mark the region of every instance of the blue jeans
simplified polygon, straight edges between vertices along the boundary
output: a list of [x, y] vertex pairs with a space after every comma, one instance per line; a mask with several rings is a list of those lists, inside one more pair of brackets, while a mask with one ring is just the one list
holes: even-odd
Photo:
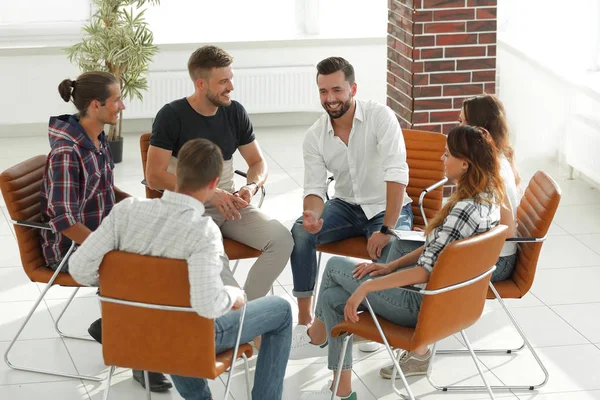
[[[293, 295], [298, 298], [305, 298], [313, 296], [314, 288], [318, 271], [316, 252], [316, 246], [358, 236], [370, 237], [374, 232], [378, 232], [382, 227], [385, 211], [368, 220], [359, 205], [354, 205], [335, 198], [326, 202], [322, 217], [324, 221], [321, 231], [316, 234], [309, 234], [302, 225], [303, 216], [297, 220], [291, 230], [294, 241], [294, 248], [290, 258], [294, 282]], [[412, 230], [413, 215], [410, 203], [402, 208], [400, 216], [396, 225], [396, 229], [405, 230]], [[380, 259], [386, 261], [391, 242], [383, 249]]]
[[[359, 281], [351, 276], [356, 263], [346, 258], [340, 257], [333, 257], [328, 261], [323, 277], [316, 306], [316, 317], [325, 323], [328, 336], [328, 368], [332, 370], [337, 369], [342, 345], [342, 338], [332, 338], [330, 332], [334, 326], [344, 321], [344, 308], [348, 299], [363, 281], [370, 279], [368, 275]], [[409, 327], [415, 327], [422, 300], [422, 295], [395, 288], [368, 294], [367, 297], [376, 314], [396, 324]], [[393, 242], [387, 261], [391, 261], [411, 252], [423, 244], [418, 242], [397, 240]], [[352, 338], [350, 338], [342, 366], [344, 370], [352, 368]], [[359, 310], [366, 311], [366, 307], [361, 305]]]
[[[278, 400], [282, 399], [283, 383], [291, 345], [292, 321], [291, 307], [287, 301], [277, 296], [268, 296], [248, 302], [241, 337], [241, 343], [246, 343], [262, 334], [262, 340], [256, 366], [252, 399], [257, 400]], [[215, 330], [216, 354], [234, 348], [239, 326], [240, 310], [228, 312], [214, 321]], [[212, 399], [206, 379], [171, 375], [176, 388], [181, 396], [186, 400], [208, 400]]]

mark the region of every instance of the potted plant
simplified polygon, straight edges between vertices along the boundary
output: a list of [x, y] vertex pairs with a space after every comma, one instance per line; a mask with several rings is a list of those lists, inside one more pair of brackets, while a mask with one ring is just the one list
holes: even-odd
[[[94, 71], [105, 71], [113, 74], [118, 79], [123, 99], [131, 99], [135, 97], [142, 100], [142, 92], [148, 88], [147, 80], [148, 66], [153, 56], [158, 52], [158, 48], [153, 43], [153, 35], [144, 19], [145, 9], [140, 9], [148, 4], [155, 5], [159, 4], [160, 0], [92, 0], [95, 11], [88, 22], [82, 29], [84, 34], [81, 42], [65, 49], [71, 62], [76, 62], [83, 72]], [[122, 131], [122, 113], [121, 111], [118, 124], [110, 127], [108, 135], [109, 146], [115, 163], [122, 161], [123, 144]]]

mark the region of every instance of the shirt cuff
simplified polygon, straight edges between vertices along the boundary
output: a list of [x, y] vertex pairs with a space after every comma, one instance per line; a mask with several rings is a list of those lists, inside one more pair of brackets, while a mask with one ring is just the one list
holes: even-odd
[[50, 227], [52, 228], [54, 232], [61, 232], [64, 230], [69, 228], [74, 225], [78, 222], [72, 214], [63, 214], [51, 219], [49, 222]]
[[327, 200], [326, 195], [325, 193], [327, 192], [321, 190], [315, 189], [307, 189], [309, 190], [305, 190], [303, 195], [303, 199], [310, 195], [314, 195], [317, 196], [323, 200], [323, 202], [326, 202]]
[[408, 186], [409, 180], [409, 174], [407, 169], [394, 167], [393, 168], [389, 168], [385, 170], [384, 175], [384, 181], [389, 182], [394, 182]]
[[225, 286], [225, 290], [226, 290], [229, 296], [230, 300], [230, 304], [228, 308], [229, 309], [231, 309], [235, 303], [238, 297], [239, 297], [244, 294], [243, 290], [237, 287], [231, 286]]

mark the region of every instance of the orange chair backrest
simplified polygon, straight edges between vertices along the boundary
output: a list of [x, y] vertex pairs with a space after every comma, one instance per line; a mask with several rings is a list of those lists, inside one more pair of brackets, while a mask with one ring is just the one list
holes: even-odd
[[[539, 170], [531, 179], [522, 198], [517, 211], [517, 231], [519, 237], [536, 237], [540, 238], [546, 236], [560, 202], [561, 190], [555, 181], [546, 173]], [[537, 243], [520, 243], [516, 265], [511, 278], [515, 282], [523, 297], [529, 290], [533, 283], [540, 253], [543, 242]]]
[[[424, 228], [425, 225], [418, 206], [418, 200], [422, 191], [445, 177], [444, 165], [441, 158], [445, 150], [446, 136], [440, 133], [431, 132], [407, 129], [403, 129], [403, 133], [407, 154], [407, 161], [409, 168], [409, 183], [407, 189], [407, 194], [413, 200], [412, 209], [414, 216], [414, 226]], [[443, 187], [442, 185], [425, 197], [423, 207], [427, 218], [431, 219], [439, 212], [442, 207]]]
[[[4, 171], [0, 176], [0, 186], [11, 220], [23, 220], [31, 222], [41, 222], [41, 193], [40, 193], [47, 155], [39, 155], [20, 163]], [[16, 225], [15, 230], [23, 268], [30, 279], [34, 280], [34, 272], [38, 269], [46, 266], [41, 247], [39, 229], [30, 228]]]
[[[214, 328], [213, 320], [203, 318], [194, 312], [170, 311], [145, 308], [102, 302], [103, 353], [105, 364], [129, 368], [154, 371], [185, 376], [213, 379], [217, 376], [216, 364]], [[147, 256], [117, 251], [112, 251], [105, 256], [100, 267], [100, 287], [102, 296], [124, 300], [170, 306], [190, 307], [190, 291], [187, 261]]]
[[[414, 346], [429, 345], [471, 326], [478, 320], [482, 313], [491, 276], [491, 274], [486, 277], [470, 285], [443, 293], [434, 295], [424, 295], [413, 339]], [[425, 289], [435, 290], [467, 281], [480, 275], [491, 268], [497, 261], [507, 233], [507, 226], [500, 225], [487, 232], [468, 238], [453, 242], [444, 248], [436, 262]]]
[[[145, 133], [140, 136], [140, 147], [142, 163], [143, 171], [144, 178], [145, 176], [146, 167], [148, 155], [148, 151], [150, 144], [151, 133]], [[153, 198], [162, 198], [162, 193], [151, 189], [147, 187], [145, 189], [146, 194], [146, 198], [152, 199]]]

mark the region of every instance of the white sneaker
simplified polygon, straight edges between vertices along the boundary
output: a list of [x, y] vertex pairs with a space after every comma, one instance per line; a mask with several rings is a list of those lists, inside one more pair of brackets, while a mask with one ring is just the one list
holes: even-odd
[[[327, 385], [326, 385], [319, 391], [306, 391], [300, 393], [300, 400], [330, 400], [332, 395], [332, 391], [330, 389], [333, 381], [329, 381]], [[336, 396], [333, 398], [336, 400], [357, 400], [357, 394], [353, 391], [350, 395], [346, 397], [342, 397]]]
[[379, 349], [380, 345], [379, 343], [371, 341], [367, 341], [359, 343], [358, 347], [360, 351], [369, 353], [377, 351]]
[[311, 339], [307, 332], [309, 328], [305, 325], [297, 325], [293, 331], [292, 342], [289, 360], [296, 360], [315, 357], [327, 356], [328, 353], [327, 348], [327, 341], [321, 345], [316, 345], [311, 343]]

